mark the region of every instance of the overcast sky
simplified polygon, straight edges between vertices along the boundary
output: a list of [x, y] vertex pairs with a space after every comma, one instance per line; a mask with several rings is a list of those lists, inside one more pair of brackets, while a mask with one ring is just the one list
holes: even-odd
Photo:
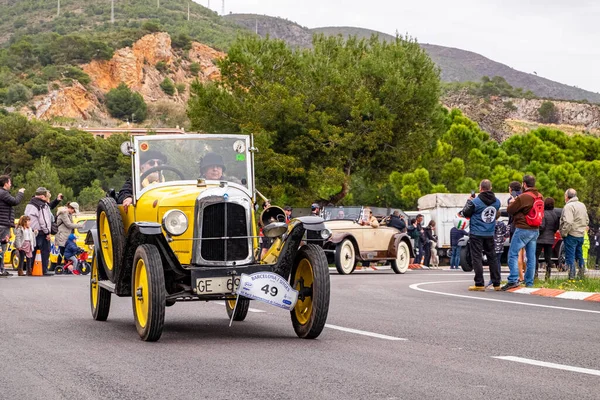
[[[596, 0], [418, 0], [343, 0], [225, 0], [225, 13], [253, 13], [285, 18], [310, 28], [329, 26], [353, 26], [371, 29], [394, 35], [396, 31], [417, 38], [420, 43], [429, 43], [472, 51], [521, 71], [531, 73], [535, 71], [538, 75], [556, 81], [600, 93], [600, 1]], [[211, 0], [210, 5], [213, 10], [221, 12], [222, 0]], [[208, 6], [208, 0], [195, 0], [199, 4]]]

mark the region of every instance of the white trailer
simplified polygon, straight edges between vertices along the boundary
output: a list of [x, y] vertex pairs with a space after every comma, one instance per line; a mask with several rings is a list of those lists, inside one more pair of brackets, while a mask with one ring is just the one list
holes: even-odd
[[[438, 237], [438, 255], [445, 257], [449, 255], [450, 245], [450, 231], [454, 224], [454, 220], [459, 212], [463, 209], [467, 201], [470, 197], [470, 194], [446, 193], [436, 193], [423, 196], [418, 199], [418, 211], [412, 211], [406, 212], [411, 218], [415, 218], [418, 213], [423, 214], [424, 218], [423, 226], [425, 227], [430, 220], [436, 221], [436, 233]], [[501, 203], [501, 207], [506, 207], [509, 196], [510, 198], [510, 193], [495, 193], [496, 197], [500, 199]]]

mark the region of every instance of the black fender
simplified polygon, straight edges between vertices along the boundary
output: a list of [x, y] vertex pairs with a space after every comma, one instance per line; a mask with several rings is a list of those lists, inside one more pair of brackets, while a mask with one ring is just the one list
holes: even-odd
[[98, 236], [98, 232], [97, 228], [93, 229], [90, 229], [87, 234], [85, 240], [85, 245], [94, 245], [94, 253], [93, 257], [95, 257], [97, 261], [98, 273], [100, 280], [108, 280], [108, 277], [105, 272], [102, 256], [102, 251], [100, 251], [100, 241]]
[[190, 276], [189, 271], [183, 269], [179, 261], [169, 245], [162, 231], [161, 225], [157, 223], [141, 222], [135, 222], [129, 228], [126, 237], [125, 250], [116, 282], [115, 289], [115, 294], [122, 296], [131, 296], [131, 276], [134, 256], [138, 246], [145, 244], [154, 244], [158, 249], [160, 254], [164, 272], [166, 287], [168, 294], [176, 290], [171, 286], [176, 280]]
[[317, 218], [323, 220], [319, 217], [303, 217], [299, 218], [296, 218], [290, 222], [290, 228], [284, 236], [283, 246], [273, 270], [274, 272], [287, 279], [289, 279], [294, 261], [305, 233], [307, 229], [301, 219], [302, 218]]

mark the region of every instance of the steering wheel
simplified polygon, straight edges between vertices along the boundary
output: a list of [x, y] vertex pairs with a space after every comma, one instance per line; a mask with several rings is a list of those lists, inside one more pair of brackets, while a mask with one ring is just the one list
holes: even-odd
[[140, 181], [143, 182], [145, 178], [149, 176], [151, 174], [158, 171], [171, 171], [175, 173], [182, 180], [186, 179], [185, 178], [182, 172], [178, 169], [172, 166], [166, 165], [159, 165], [152, 167], [140, 175]]

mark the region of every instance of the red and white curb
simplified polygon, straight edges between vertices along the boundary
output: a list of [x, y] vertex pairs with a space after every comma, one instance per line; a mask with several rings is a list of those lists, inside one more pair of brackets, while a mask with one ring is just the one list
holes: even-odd
[[581, 300], [587, 301], [600, 302], [600, 293], [586, 292], [567, 291], [558, 289], [538, 288], [515, 288], [507, 290], [510, 292], [520, 294], [524, 294], [547, 297], [552, 297], [564, 299]]

